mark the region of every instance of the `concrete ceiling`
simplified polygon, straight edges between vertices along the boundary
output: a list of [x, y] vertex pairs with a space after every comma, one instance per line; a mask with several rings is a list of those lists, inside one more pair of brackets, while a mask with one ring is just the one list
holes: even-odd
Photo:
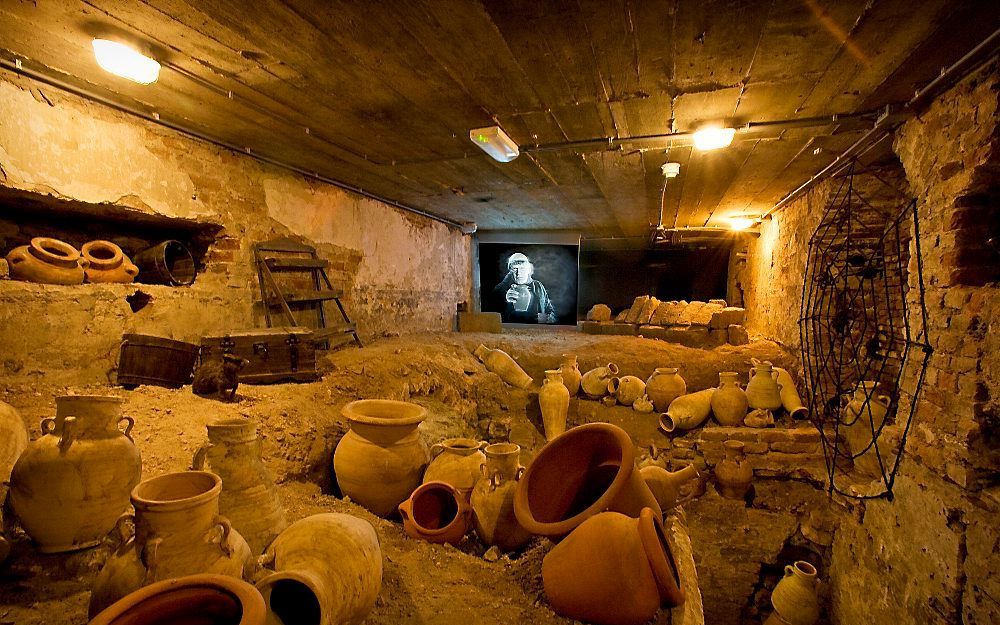
[[[704, 153], [676, 143], [636, 147], [525, 153], [509, 164], [496, 163], [469, 143], [468, 129], [498, 123], [521, 145], [685, 131], [701, 122], [725, 119], [738, 123], [860, 112], [903, 100], [998, 27], [995, 1], [914, 0], [404, 0], [384, 2], [311, 0], [0, 1], [0, 55], [57, 75], [63, 80], [227, 142], [456, 221], [475, 221], [481, 229], [573, 229], [590, 235], [645, 236], [662, 211], [665, 226], [723, 225], [726, 214], [761, 213], [859, 137], [859, 125], [842, 123], [745, 135], [726, 150]], [[144, 42], [165, 65], [158, 82], [145, 88], [107, 74], [97, 66], [90, 51], [90, 38], [109, 34]], [[682, 163], [682, 173], [664, 188], [659, 166], [669, 160]]]

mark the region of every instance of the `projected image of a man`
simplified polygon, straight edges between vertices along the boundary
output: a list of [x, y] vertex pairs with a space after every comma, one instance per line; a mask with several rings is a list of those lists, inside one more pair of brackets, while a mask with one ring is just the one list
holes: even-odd
[[553, 324], [557, 322], [557, 315], [547, 292], [542, 283], [532, 278], [534, 267], [525, 254], [518, 252], [511, 255], [507, 261], [508, 272], [504, 278], [494, 289], [494, 296], [498, 299], [504, 323], [542, 323]]

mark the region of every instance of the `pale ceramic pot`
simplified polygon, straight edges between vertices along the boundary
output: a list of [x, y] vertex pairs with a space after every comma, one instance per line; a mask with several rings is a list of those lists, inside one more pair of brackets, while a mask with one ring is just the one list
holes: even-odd
[[407, 500], [400, 504], [399, 509], [403, 522], [404, 531], [412, 538], [438, 544], [458, 544], [472, 525], [472, 509], [467, 499], [446, 482], [432, 481], [423, 484], [416, 489]]
[[719, 374], [720, 384], [711, 400], [711, 409], [716, 419], [721, 425], [733, 427], [742, 425], [748, 410], [748, 399], [745, 393], [740, 387], [738, 380], [738, 372], [723, 372]]
[[562, 362], [559, 368], [564, 384], [572, 397], [576, 396], [579, 392], [582, 378], [582, 374], [579, 370], [577, 356], [570, 354], [564, 354]]
[[695, 465], [688, 465], [680, 470], [671, 472], [662, 467], [655, 465], [648, 465], [640, 468], [640, 473], [664, 512], [670, 510], [689, 498], [696, 491], [695, 484], [700, 476]]
[[733, 499], [743, 499], [752, 484], [753, 478], [753, 470], [745, 456], [744, 443], [739, 441], [724, 441], [723, 445], [725, 457], [715, 466], [714, 471], [721, 495], [726, 498]]
[[468, 500], [476, 483], [481, 478], [481, 468], [486, 462], [486, 457], [482, 450], [486, 447], [487, 443], [469, 438], [454, 438], [444, 440], [432, 446], [431, 451], [432, 459], [423, 476], [422, 483], [437, 481], [446, 482], [455, 488], [464, 498]]
[[608, 365], [592, 369], [584, 374], [581, 380], [581, 389], [588, 398], [596, 400], [605, 396], [608, 391], [608, 384], [612, 377], [616, 376], [619, 372], [618, 366], [610, 362]]
[[477, 483], [472, 495], [473, 523], [477, 534], [484, 544], [495, 546], [505, 551], [512, 551], [526, 544], [532, 536], [517, 520], [514, 509], [514, 497], [517, 485], [523, 474], [525, 468], [519, 464], [520, 447], [513, 443], [497, 443], [486, 447], [487, 462], [483, 467], [483, 479]]
[[6, 256], [12, 278], [37, 283], [71, 285], [83, 284], [87, 262], [76, 248], [62, 241], [46, 237], [36, 237], [31, 240], [30, 244], [14, 248]]
[[609, 381], [608, 389], [608, 393], [615, 396], [619, 404], [631, 407], [637, 399], [645, 395], [645, 382], [634, 376], [624, 376], [613, 378]]
[[633, 403], [632, 406], [635, 411], [646, 414], [654, 412], [654, 405], [645, 393]]
[[236, 418], [220, 420], [207, 425], [209, 442], [201, 447], [194, 456], [193, 468], [197, 470], [211, 470], [223, 479], [223, 487], [220, 499], [220, 512], [229, 519], [233, 526], [246, 540], [254, 553], [260, 553], [287, 525], [285, 513], [273, 480], [263, 463], [261, 445], [255, 424], [247, 419]]
[[[219, 499], [223, 481], [215, 474], [204, 470], [165, 474], [143, 481], [132, 490], [131, 499], [136, 513], [122, 515], [118, 523], [121, 544], [105, 563], [94, 582], [90, 602], [91, 616], [139, 588], [162, 580], [201, 573], [210, 573], [250, 579], [257, 565], [248, 545], [225, 517], [219, 514]], [[128, 528], [128, 520], [134, 521], [134, 531]]]
[[563, 383], [560, 372], [556, 370], [546, 370], [545, 375], [545, 380], [538, 396], [546, 441], [550, 441], [561, 434], [565, 432], [569, 405], [570, 393]]
[[[29, 444], [12, 468], [10, 494], [11, 504], [22, 525], [42, 553], [71, 551], [96, 545], [114, 528], [116, 520], [127, 508], [131, 489], [139, 482], [141, 469], [140, 454], [129, 436], [135, 421], [120, 414], [122, 400], [116, 397], [80, 395], [56, 397], [57, 418], [46, 418], [41, 421], [42, 436]], [[117, 428], [123, 421], [125, 425], [124, 433]]]
[[775, 424], [773, 413], [769, 410], [763, 409], [756, 409], [749, 412], [744, 419], [744, 425], [753, 428], [767, 428]]
[[779, 386], [780, 391], [779, 393], [783, 408], [794, 418], [804, 418], [808, 417], [808, 408], [803, 404], [791, 375], [785, 369], [778, 367], [772, 367], [777, 374], [776, 380]]
[[350, 422], [350, 429], [339, 442], [334, 453], [333, 465], [337, 481], [342, 493], [380, 517], [388, 516], [419, 486], [429, 459], [428, 451], [418, 432], [418, 426], [426, 418], [426, 409], [410, 402], [387, 400], [358, 400], [345, 405], [341, 413]]
[[474, 354], [485, 366], [488, 370], [498, 375], [507, 383], [517, 388], [527, 390], [533, 383], [532, 379], [516, 362], [510, 355], [500, 349], [490, 349], [481, 344], [475, 349]]
[[[817, 589], [817, 571], [813, 565], [804, 561], [797, 561], [792, 565], [786, 565], [784, 577], [779, 581], [771, 595], [771, 602], [775, 612], [782, 622], [792, 625], [812, 625], [818, 620], [820, 611]], [[773, 621], [768, 618], [768, 624]]]
[[86, 243], [81, 249], [81, 254], [88, 264], [85, 273], [86, 281], [93, 283], [131, 283], [138, 274], [138, 269], [122, 251], [120, 247], [109, 241], [97, 240]]
[[671, 402], [666, 412], [660, 415], [660, 428], [668, 433], [680, 430], [690, 430], [703, 424], [708, 418], [711, 412], [711, 403], [716, 389], [712, 388], [681, 396]]
[[0, 402], [0, 565], [6, 560], [10, 551], [10, 543], [8, 539], [9, 526], [12, 525], [12, 519], [4, 517], [3, 512], [9, 489], [9, 482], [12, 469], [17, 460], [26, 448], [29, 441], [28, 431], [18, 411], [5, 402]]
[[197, 623], [201, 625], [265, 625], [266, 611], [264, 601], [259, 591], [251, 584], [228, 576], [207, 574], [198, 574], [158, 582], [142, 588], [128, 595], [102, 611], [90, 620], [87, 625], [155, 625]]
[[645, 393], [653, 403], [655, 410], [662, 413], [667, 411], [670, 403], [687, 392], [686, 382], [678, 373], [678, 368], [657, 368], [646, 382]]
[[877, 476], [882, 475], [879, 460], [880, 456], [883, 464], [889, 466], [891, 453], [886, 444], [874, 444], [887, 418], [891, 397], [877, 394], [877, 383], [873, 381], [861, 381], [856, 387], [851, 400], [844, 409], [844, 435], [853, 458], [855, 469], [864, 476]]
[[310, 516], [295, 522], [279, 535], [260, 558], [261, 570], [256, 583], [267, 607], [267, 623], [277, 625], [284, 623], [318, 625], [360, 625], [375, 605], [382, 583], [383, 559], [376, 532], [370, 523], [354, 516], [337, 513], [324, 513]]
[[753, 366], [750, 372], [750, 378], [745, 391], [751, 409], [760, 409], [775, 410], [782, 408], [782, 404], [779, 386], [777, 380], [777, 374], [773, 369], [772, 364], [767, 361], [758, 361], [755, 357], [752, 361]]

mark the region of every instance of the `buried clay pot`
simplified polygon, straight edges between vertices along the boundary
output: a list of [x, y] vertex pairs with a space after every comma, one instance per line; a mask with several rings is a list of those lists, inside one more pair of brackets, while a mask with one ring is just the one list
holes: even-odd
[[587, 397], [593, 400], [598, 400], [605, 396], [608, 391], [608, 385], [613, 377], [619, 373], [619, 369], [617, 365], [610, 363], [608, 365], [592, 369], [584, 374], [581, 379], [581, 389]]
[[112, 242], [103, 240], [96, 240], [85, 243], [81, 249], [81, 254], [88, 263], [85, 273], [86, 281], [92, 283], [131, 283], [138, 274], [138, 269], [123, 252], [120, 247]]
[[333, 464], [337, 482], [344, 495], [379, 516], [388, 516], [419, 486], [428, 461], [428, 451], [421, 439], [417, 428], [426, 416], [426, 409], [410, 402], [372, 399], [355, 401], [344, 406], [341, 413], [350, 422], [350, 429], [337, 444], [334, 455]]
[[697, 485], [700, 475], [696, 467], [692, 464], [677, 471], [671, 472], [657, 465], [648, 465], [641, 468], [639, 472], [664, 512], [668, 511], [691, 497], [697, 490]]
[[666, 412], [671, 402], [687, 392], [686, 382], [678, 373], [678, 368], [656, 368], [653, 373], [646, 381], [645, 393], [652, 402], [656, 411], [661, 412]]
[[69, 244], [56, 239], [45, 237], [35, 237], [26, 245], [14, 248], [6, 256], [11, 277], [18, 280], [47, 284], [70, 285], [83, 284], [87, 262], [76, 248]]
[[374, 606], [382, 584], [382, 554], [376, 533], [371, 524], [359, 518], [339, 513], [325, 513], [314, 515], [293, 523], [275, 539], [260, 559], [263, 576], [259, 576], [256, 585], [265, 600], [268, 625], [356, 625], [362, 622]]
[[546, 370], [543, 385], [539, 392], [538, 397], [546, 442], [565, 432], [571, 394], [564, 384], [559, 370]]
[[626, 376], [610, 379], [608, 386], [608, 393], [615, 396], [619, 404], [631, 407], [637, 399], [645, 395], [645, 383], [640, 379], [634, 376]]
[[491, 349], [481, 344], [472, 352], [485, 366], [488, 370], [496, 374], [505, 382], [517, 388], [526, 390], [531, 387], [533, 382], [531, 377], [521, 368], [511, 356], [501, 349]]
[[424, 474], [422, 482], [441, 481], [450, 484], [468, 501], [474, 486], [481, 476], [481, 467], [488, 461], [482, 450], [486, 447], [488, 443], [469, 438], [452, 438], [443, 441], [432, 446], [431, 451], [432, 459]]
[[714, 472], [719, 488], [720, 493], [724, 498], [735, 499], [743, 499], [752, 484], [753, 478], [753, 470], [746, 458], [743, 441], [723, 441], [725, 457], [714, 467]]
[[605, 423], [591, 423], [573, 428], [544, 446], [536, 455], [518, 483], [514, 501], [516, 517], [523, 527], [531, 533], [557, 539], [563, 537], [587, 519], [601, 512], [611, 510], [635, 517], [647, 506], [660, 515], [660, 507], [635, 465], [635, 448], [628, 434], [617, 426]]
[[712, 388], [681, 396], [671, 402], [666, 412], [660, 415], [660, 428], [668, 433], [680, 430], [690, 430], [703, 424], [708, 418], [711, 411], [711, 404], [713, 396], [717, 389]]
[[525, 468], [519, 465], [520, 447], [513, 443], [498, 443], [487, 446], [485, 450], [487, 462], [482, 468], [484, 478], [477, 483], [472, 495], [473, 522], [477, 535], [487, 545], [496, 546], [505, 551], [512, 551], [526, 544], [533, 536], [518, 523], [514, 510], [514, 497], [517, 485], [523, 474]]
[[818, 620], [820, 610], [817, 592], [817, 571], [813, 565], [804, 561], [797, 561], [792, 565], [786, 565], [784, 576], [778, 583], [771, 594], [771, 603], [774, 608], [772, 615], [765, 621], [765, 625], [812, 625]]
[[458, 544], [471, 526], [472, 509], [466, 498], [447, 482], [434, 481], [423, 484], [416, 489], [409, 498], [398, 507], [403, 520], [404, 531], [412, 538], [440, 544], [446, 543], [454, 545]]
[[751, 361], [753, 366], [750, 370], [750, 378], [745, 391], [750, 409], [759, 409], [776, 410], [783, 407], [780, 390], [777, 380], [777, 372], [775, 372], [771, 363], [767, 361], [760, 361], [752, 357]]
[[6, 560], [10, 551], [10, 544], [8, 540], [8, 526], [12, 524], [12, 519], [4, 517], [3, 513], [9, 490], [9, 483], [11, 471], [14, 465], [27, 446], [29, 439], [28, 432], [18, 411], [8, 404], [0, 400], [0, 565]]
[[647, 508], [634, 518], [615, 512], [605, 512], [589, 518], [550, 551], [542, 561], [542, 577], [545, 594], [554, 612], [563, 616], [600, 625], [640, 625], [652, 619], [660, 607], [680, 605], [684, 600], [676, 564], [666, 541], [659, 513]]
[[719, 372], [720, 384], [711, 400], [711, 409], [717, 422], [724, 426], [735, 427], [743, 425], [743, 420], [747, 414], [748, 408], [748, 400], [738, 381], [738, 373], [734, 372]]
[[198, 574], [158, 582], [142, 588], [126, 596], [105, 609], [89, 621], [88, 625], [265, 625], [265, 604], [260, 592], [249, 583], [224, 575]]
[[559, 369], [562, 376], [563, 382], [569, 392], [571, 397], [575, 397], [579, 391], [582, 378], [582, 374], [579, 370], [577, 356], [570, 354], [563, 354], [563, 359]]

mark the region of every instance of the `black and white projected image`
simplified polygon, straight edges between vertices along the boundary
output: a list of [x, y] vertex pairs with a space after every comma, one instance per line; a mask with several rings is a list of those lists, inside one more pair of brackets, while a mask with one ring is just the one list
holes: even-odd
[[571, 245], [479, 243], [482, 311], [499, 312], [506, 323], [575, 325], [577, 320], [578, 247]]

